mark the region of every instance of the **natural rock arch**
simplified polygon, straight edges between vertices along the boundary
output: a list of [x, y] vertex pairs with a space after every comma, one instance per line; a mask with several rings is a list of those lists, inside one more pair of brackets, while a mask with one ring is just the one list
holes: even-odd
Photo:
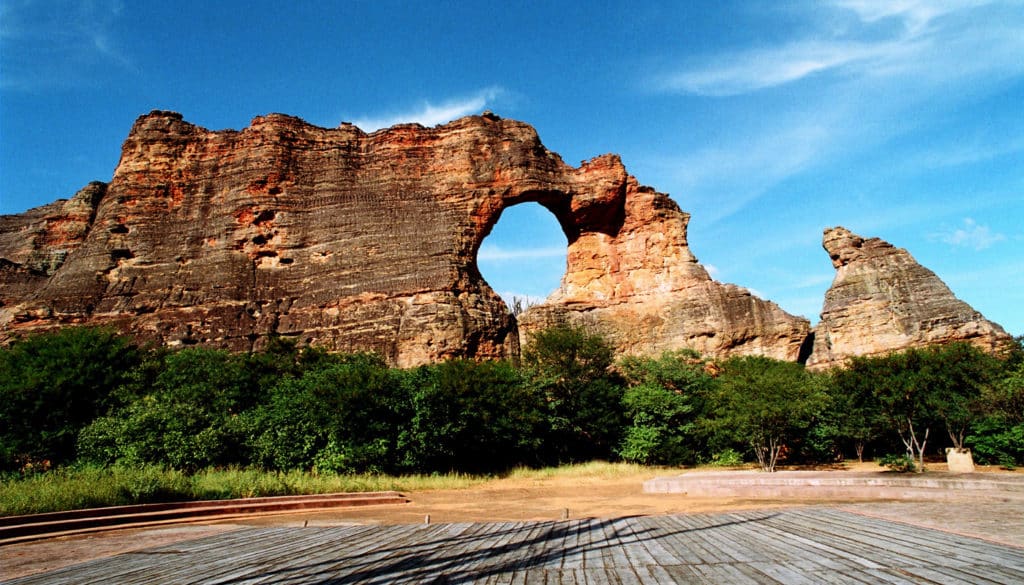
[[[637, 183], [615, 155], [599, 156], [573, 168], [545, 148], [530, 125], [489, 115], [468, 117], [431, 129], [408, 123], [368, 134], [349, 124], [326, 130], [282, 114], [256, 118], [242, 131], [210, 131], [183, 121], [178, 113], [154, 112], [137, 120], [124, 144], [120, 163], [101, 196], [72, 199], [89, 206], [84, 227], [67, 237], [56, 227], [68, 224], [58, 204], [5, 218], [0, 254], [7, 262], [0, 285], [0, 336], [72, 323], [109, 324], [138, 336], [171, 345], [198, 343], [234, 349], [258, 348], [271, 333], [340, 351], [374, 350], [401, 367], [456, 357], [503, 357], [519, 352], [517, 328], [500, 297], [485, 284], [475, 264], [476, 252], [504, 208], [527, 201], [540, 203], [555, 215], [568, 238], [567, 271], [551, 301], [526, 312], [518, 327], [525, 333], [555, 322], [580, 322], [603, 332], [622, 353], [647, 353], [687, 346], [709, 354], [753, 353], [794, 360], [810, 326], [741, 288], [713, 281], [686, 246], [687, 215], [667, 196]], [[55, 258], [46, 275], [31, 271], [29, 260], [38, 257]]]

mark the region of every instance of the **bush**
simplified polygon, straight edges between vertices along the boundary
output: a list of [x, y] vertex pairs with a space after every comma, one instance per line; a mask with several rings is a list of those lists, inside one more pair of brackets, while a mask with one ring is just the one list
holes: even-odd
[[518, 465], [531, 464], [537, 461], [546, 405], [541, 394], [524, 382], [518, 371], [509, 362], [476, 362], [468, 360], [453, 360], [431, 366], [422, 367], [414, 374], [413, 407], [414, 413], [408, 437], [406, 468], [422, 471], [449, 471], [488, 472], [503, 471]]
[[880, 466], [888, 467], [890, 470], [901, 473], [908, 473], [916, 471], [915, 459], [905, 454], [890, 454], [883, 457], [879, 462]]
[[625, 422], [621, 410], [624, 382], [611, 369], [613, 354], [611, 346], [599, 335], [591, 333], [582, 327], [558, 326], [532, 334], [530, 342], [523, 351], [522, 362], [527, 379], [533, 390], [542, 394], [547, 405], [546, 414], [548, 431], [544, 437], [543, 460], [546, 464], [610, 458], [621, 439]]
[[117, 389], [130, 380], [133, 371], [142, 361], [142, 352], [127, 339], [104, 329], [69, 327], [57, 331], [28, 337], [0, 350], [0, 470], [17, 469], [29, 464], [36, 466], [61, 465], [76, 458], [75, 444], [79, 431], [96, 417], [119, 405]]
[[249, 462], [248, 454], [243, 450], [244, 430], [237, 416], [256, 402], [244, 367], [246, 356], [213, 349], [191, 348], [165, 355], [149, 390], [127, 406], [94, 421], [79, 434], [78, 445], [83, 461], [108, 464], [118, 462], [133, 465], [168, 465], [177, 469], [194, 470], [213, 465], [243, 464]]
[[387, 367], [380, 357], [368, 354], [357, 354], [328, 361], [308, 370], [299, 378], [286, 378], [271, 391], [269, 401], [246, 416], [242, 426], [248, 430], [247, 446], [252, 449], [254, 461], [267, 468], [280, 470], [321, 468], [333, 472], [385, 472], [399, 469], [402, 457], [399, 447], [400, 438], [411, 417], [410, 392], [406, 385], [407, 373]]
[[713, 455], [709, 464], [715, 467], [735, 467], [743, 465], [744, 461], [742, 454], [733, 449], [727, 449]]
[[628, 423], [623, 440], [616, 452], [624, 459], [637, 463], [675, 465], [693, 463], [697, 460], [700, 449], [697, 438], [697, 418], [703, 414], [705, 401], [713, 382], [698, 354], [691, 351], [665, 352], [658, 359], [629, 357], [621, 361], [620, 368], [631, 387], [627, 389], [623, 397], [623, 409]]
[[1013, 424], [1007, 421], [1005, 417], [992, 416], [984, 419], [976, 423], [972, 428], [972, 433], [967, 437], [966, 442], [971, 445], [973, 455], [980, 464], [999, 465], [1006, 467], [1014, 467], [1018, 465], [1024, 465], [1024, 423]]

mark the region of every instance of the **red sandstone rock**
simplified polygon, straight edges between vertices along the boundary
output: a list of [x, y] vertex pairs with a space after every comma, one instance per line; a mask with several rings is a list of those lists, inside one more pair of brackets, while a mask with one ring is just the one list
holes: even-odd
[[965, 340], [992, 353], [1013, 339], [999, 325], [989, 321], [967, 304], [957, 298], [935, 274], [922, 266], [906, 251], [877, 238], [865, 239], [840, 226], [824, 230], [823, 245], [836, 269], [835, 279], [826, 294], [820, 322], [816, 328], [812, 353], [808, 362], [808, 367], [819, 368], [841, 365], [851, 356], [877, 355], [934, 344]]
[[616, 220], [568, 239], [567, 271], [558, 290], [544, 304], [530, 308], [519, 320], [523, 341], [528, 343], [530, 333], [556, 323], [584, 324], [604, 334], [621, 353], [649, 355], [672, 349], [691, 348], [710, 356], [763, 355], [790, 361], [798, 360], [802, 344], [809, 334], [809, 324], [804, 318], [790, 316], [773, 303], [754, 297], [746, 289], [714, 281], [689, 250], [685, 233], [689, 217], [667, 196], [640, 185], [630, 176], [625, 180], [623, 208]]
[[185, 122], [179, 114], [156, 111], [137, 120], [124, 144], [121, 160], [109, 185], [93, 184], [71, 199], [0, 220], [0, 337], [72, 323], [109, 324], [139, 337], [170, 345], [199, 343], [243, 351], [258, 346], [272, 333], [339, 351], [374, 350], [401, 366], [460, 356], [499, 357], [518, 352], [516, 325], [503, 302], [483, 281], [475, 264], [477, 250], [504, 208], [525, 201], [539, 202], [555, 214], [570, 240], [568, 269], [558, 294], [525, 321], [583, 320], [606, 332], [622, 352], [645, 353], [688, 346], [710, 354], [759, 353], [794, 360], [808, 324], [739, 288], [712, 281], [685, 244], [687, 216], [666, 196], [636, 183], [615, 155], [600, 156], [574, 169], [544, 147], [531, 126], [491, 115], [465, 118], [434, 129], [405, 124], [368, 134], [347, 123], [336, 129], [317, 128], [289, 115], [258, 117], [244, 131], [210, 131]]

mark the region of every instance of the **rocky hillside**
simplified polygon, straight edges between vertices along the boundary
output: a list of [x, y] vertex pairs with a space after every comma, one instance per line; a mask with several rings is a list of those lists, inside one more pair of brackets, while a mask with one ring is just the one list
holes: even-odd
[[[124, 143], [121, 159], [109, 184], [92, 183], [70, 199], [0, 219], [0, 343], [20, 333], [72, 324], [106, 324], [145, 340], [173, 346], [199, 344], [242, 350], [259, 348], [272, 333], [336, 351], [376, 350], [396, 365], [407, 366], [457, 357], [491, 358], [515, 355], [526, 333], [554, 323], [583, 323], [604, 333], [621, 353], [646, 354], [686, 347], [716, 356], [756, 354], [791, 360], [808, 359], [812, 339], [808, 322], [738, 287], [713, 281], [687, 247], [687, 216], [668, 196], [638, 184], [615, 155], [599, 156], [574, 169], [544, 147], [532, 126], [485, 113], [433, 128], [405, 124], [368, 134], [349, 124], [327, 130], [281, 114], [257, 118], [242, 131], [211, 131], [186, 122], [178, 113], [155, 111], [138, 119]], [[981, 325], [954, 325], [916, 293], [884, 293], [873, 302], [861, 303], [855, 287], [842, 284], [856, 273], [862, 282], [888, 283], [886, 271], [906, 268], [897, 254], [892, 262], [855, 262], [840, 271], [826, 306], [810, 363], [828, 365], [848, 355], [955, 337], [984, 338]], [[569, 242], [567, 268], [560, 287], [545, 304], [532, 308], [517, 322], [477, 271], [476, 252], [506, 207], [527, 201], [542, 204], [559, 220]], [[886, 309], [906, 316], [894, 330], [886, 329]], [[900, 277], [905, 289], [936, 286], [922, 277], [912, 282]]]

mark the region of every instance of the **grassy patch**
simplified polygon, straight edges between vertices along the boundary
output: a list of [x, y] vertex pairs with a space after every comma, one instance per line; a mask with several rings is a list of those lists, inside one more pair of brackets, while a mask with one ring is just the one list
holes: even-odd
[[[413, 492], [418, 491], [464, 489], [494, 480], [495, 476], [478, 476], [454, 473], [442, 474], [393, 476], [370, 474], [343, 475], [306, 472], [271, 472], [249, 469], [209, 469], [190, 475], [179, 471], [152, 466], [134, 468], [82, 466], [55, 470], [23, 477], [7, 477], [0, 482], [0, 516], [20, 515], [65, 510], [146, 503], [349, 492], [390, 491]], [[539, 480], [573, 479], [584, 480], [612, 479], [665, 470], [636, 464], [595, 462], [536, 469], [518, 468], [503, 476], [510, 479]]]
[[299, 472], [278, 473], [244, 469], [206, 470], [190, 476], [178, 471], [153, 466], [137, 468], [111, 467], [83, 467], [62, 469], [23, 477], [7, 477], [0, 484], [0, 516], [20, 515], [65, 510], [146, 503], [346, 492], [389, 491], [411, 491], [433, 489], [459, 489], [482, 483], [489, 478], [459, 474], [395, 476], [373, 475], [340, 475]]
[[583, 463], [534, 469], [528, 468], [516, 468], [504, 476], [513, 479], [554, 479], [558, 478], [597, 479], [610, 479], [650, 472], [659, 468], [630, 463], [612, 463], [601, 461], [593, 461]]

